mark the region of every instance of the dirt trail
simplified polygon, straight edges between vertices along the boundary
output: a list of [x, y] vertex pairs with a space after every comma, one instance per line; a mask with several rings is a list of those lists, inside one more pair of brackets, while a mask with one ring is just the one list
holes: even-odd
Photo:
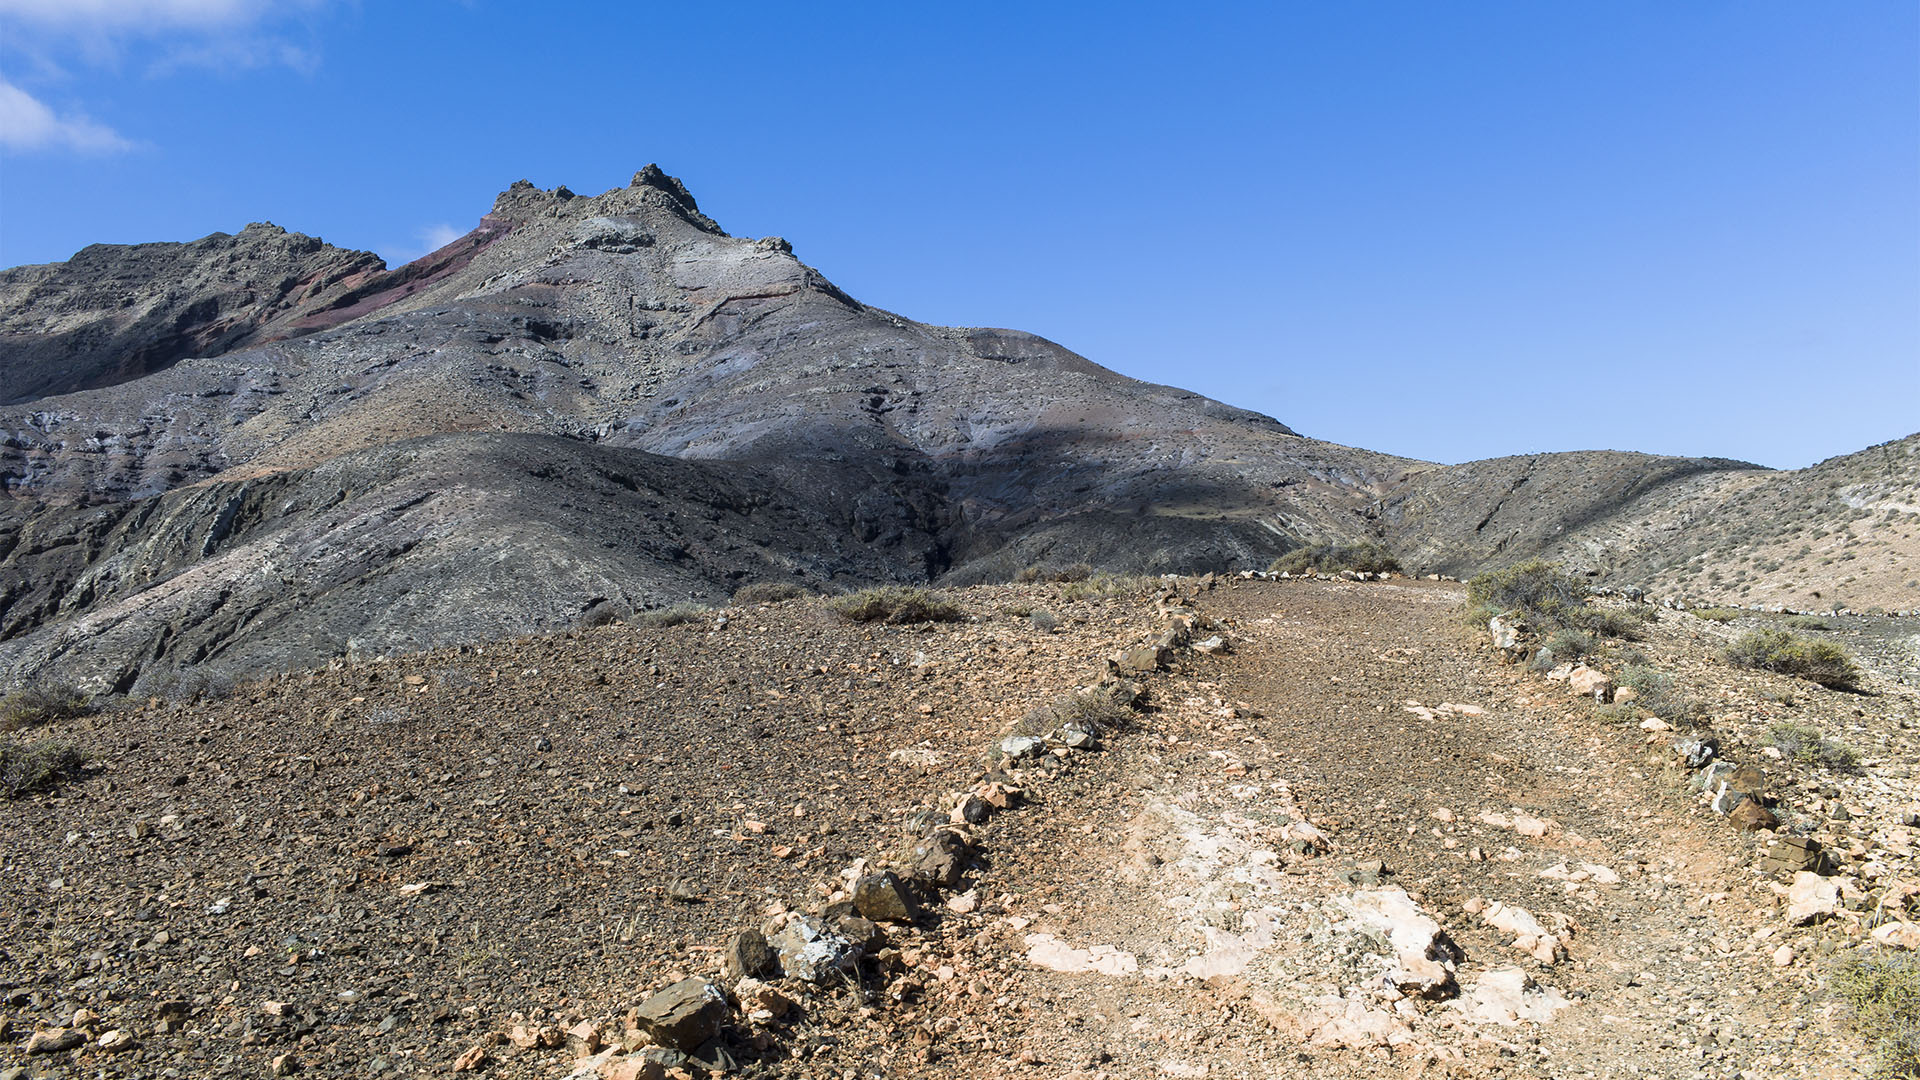
[[[47, 733], [90, 751], [97, 765], [63, 790], [9, 803], [0, 863], [0, 1078], [262, 1076], [273, 1061], [322, 1077], [444, 1075], [461, 1060], [500, 1080], [655, 1075], [692, 1080], [724, 1049], [730, 1076], [1117, 1079], [1156, 1077], [1854, 1077], [1868, 1060], [1821, 982], [1864, 910], [1837, 911], [1828, 925], [1791, 930], [1745, 836], [1697, 806], [1668, 750], [1632, 725], [1608, 725], [1559, 686], [1503, 661], [1459, 617], [1462, 594], [1449, 582], [1181, 580], [1071, 597], [1063, 585], [994, 586], [956, 592], [969, 621], [916, 627], [851, 626], [817, 603], [727, 609], [666, 630], [620, 626], [279, 676], [212, 702], [133, 705], [64, 722]], [[1749, 683], [1710, 662], [1721, 627], [1668, 612], [1645, 645], [1713, 701], [1714, 730], [1743, 761], [1764, 760], [1749, 730], [1792, 716], [1844, 733], [1868, 754], [1864, 773], [1840, 778], [1769, 761], [1785, 828], [1813, 821], [1851, 886], [1891, 896], [1912, 863], [1911, 696], [1899, 688], [1847, 698], [1770, 675]], [[936, 826], [969, 838], [962, 882], [929, 894], [919, 919], [867, 929], [867, 957], [842, 978], [776, 980], [790, 1007], [767, 1019], [738, 1008], [714, 1044], [652, 1064], [633, 1011], [644, 996], [689, 975], [723, 980], [722, 947], [740, 930], [831, 908], [859, 873], [903, 862]], [[1167, 669], [1139, 676], [1148, 706], [1090, 748], [1055, 744], [1007, 759], [1003, 736], [1104, 674], [1108, 654], [1162, 635], [1170, 616], [1203, 625]], [[27, 1054], [31, 1040], [71, 1026], [87, 1038], [60, 1053]], [[1010, 795], [989, 814], [966, 815], [968, 791]]]
[[[1237, 582], [1199, 596], [1200, 612], [1231, 629], [1233, 655], [1193, 659], [1159, 691], [1161, 706], [1078, 791], [1061, 791], [1044, 814], [1015, 828], [994, 878], [1032, 886], [1005, 898], [1004, 936], [1029, 962], [997, 1000], [1022, 1034], [997, 1043], [986, 1025], [978, 1043], [1007, 1061], [1042, 1061], [1054, 1075], [1171, 1076], [1864, 1076], [1802, 967], [1775, 969], [1772, 904], [1757, 901], [1731, 829], [1696, 815], [1672, 780], [1650, 773], [1644, 745], [1578, 714], [1561, 690], [1497, 661], [1458, 620], [1459, 587], [1418, 581], [1376, 584]], [[1380, 908], [1437, 922], [1452, 978], [1424, 993], [1394, 989], [1399, 941]]]

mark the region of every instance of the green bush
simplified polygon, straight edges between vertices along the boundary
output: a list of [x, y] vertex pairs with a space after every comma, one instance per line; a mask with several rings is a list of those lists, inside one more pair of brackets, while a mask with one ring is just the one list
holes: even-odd
[[1783, 629], [1760, 628], [1745, 632], [1726, 650], [1725, 657], [1736, 665], [1796, 676], [1825, 686], [1844, 689], [1856, 687], [1862, 674], [1843, 647], [1832, 641], [1805, 638]]
[[24, 687], [0, 698], [0, 731], [12, 732], [46, 725], [85, 714], [90, 708], [90, 699], [74, 687], [63, 684], [43, 684]]
[[801, 598], [808, 595], [807, 590], [796, 584], [789, 582], [758, 582], [745, 585], [735, 591], [732, 598], [736, 604], [778, 603]]
[[663, 608], [637, 612], [632, 620], [635, 625], [650, 628], [665, 628], [692, 622], [705, 617], [712, 609], [704, 605], [689, 603], [682, 603]]
[[1536, 559], [1477, 575], [1466, 583], [1469, 606], [1491, 609], [1495, 612], [1516, 611], [1529, 620], [1545, 624], [1547, 628], [1568, 624], [1582, 608], [1589, 593], [1587, 586], [1552, 563]]
[[50, 740], [42, 740], [34, 743], [17, 743], [0, 740], [0, 796], [10, 799], [41, 791], [50, 790], [63, 781], [80, 775], [87, 761], [86, 755], [71, 745]]
[[1787, 757], [1802, 763], [1844, 772], [1854, 772], [1859, 770], [1859, 755], [1849, 747], [1829, 738], [1812, 726], [1790, 722], [1782, 722], [1774, 725], [1766, 732], [1765, 742], [1778, 750]]
[[[1639, 641], [1649, 615], [1634, 610], [1588, 607], [1590, 592], [1586, 584], [1554, 564], [1535, 559], [1478, 575], [1468, 581], [1468, 618], [1475, 624], [1483, 627], [1492, 616], [1514, 611], [1535, 633], [1574, 632]], [[1590, 646], [1582, 652], [1565, 652], [1548, 644], [1560, 658], [1596, 651]], [[1562, 643], [1578, 646], [1580, 639], [1571, 638]]]
[[1900, 1077], [1920, 1077], [1920, 954], [1882, 950], [1857, 952], [1832, 978], [1831, 986], [1853, 1011], [1853, 1027], [1872, 1045], [1883, 1073]]
[[859, 622], [883, 622], [899, 624], [960, 620], [965, 617], [961, 609], [936, 593], [920, 588], [892, 585], [871, 588], [834, 598], [830, 603], [831, 608], [848, 619]]
[[1738, 609], [1719, 607], [1714, 608], [1700, 608], [1690, 609], [1689, 612], [1693, 617], [1712, 622], [1727, 623], [1747, 613]]
[[1831, 629], [1830, 625], [1824, 620], [1816, 616], [1808, 615], [1793, 615], [1783, 620], [1785, 625], [1791, 629], [1807, 631], [1825, 631]]
[[1368, 541], [1356, 544], [1317, 543], [1294, 550], [1273, 561], [1268, 568], [1269, 573], [1305, 574], [1310, 572], [1337, 573], [1343, 570], [1371, 573], [1382, 573], [1401, 570], [1401, 566], [1394, 555], [1385, 547], [1375, 542]]

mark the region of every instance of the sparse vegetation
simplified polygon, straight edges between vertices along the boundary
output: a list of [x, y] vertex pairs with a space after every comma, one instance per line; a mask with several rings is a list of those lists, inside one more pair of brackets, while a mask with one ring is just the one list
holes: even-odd
[[1860, 670], [1842, 646], [1832, 641], [1802, 637], [1784, 629], [1760, 628], [1743, 633], [1725, 652], [1726, 658], [1736, 665], [1800, 677], [1825, 686], [1844, 689], [1856, 688], [1861, 676]]
[[1652, 612], [1631, 608], [1624, 609], [1585, 607], [1576, 614], [1574, 621], [1580, 626], [1596, 635], [1630, 641], [1640, 641], [1643, 637]]
[[1014, 733], [1043, 736], [1071, 722], [1077, 722], [1097, 734], [1115, 730], [1131, 720], [1132, 715], [1130, 709], [1097, 690], [1061, 695], [1029, 711], [1014, 727]]
[[1706, 722], [1705, 706], [1677, 689], [1672, 676], [1654, 667], [1641, 658], [1623, 665], [1616, 676], [1617, 686], [1632, 690], [1635, 696], [1631, 706], [1681, 727], [1698, 727]]
[[1920, 1077], [1920, 954], [1888, 950], [1860, 951], [1834, 974], [1830, 986], [1852, 1008], [1854, 1028], [1874, 1046], [1877, 1063], [1884, 1074], [1907, 1078]]
[[1792, 615], [1783, 620], [1785, 626], [1795, 630], [1810, 631], [1826, 631], [1831, 629], [1830, 624], [1818, 616], [1806, 615]]
[[1545, 629], [1572, 624], [1577, 617], [1571, 614], [1582, 607], [1589, 591], [1584, 583], [1564, 572], [1555, 564], [1536, 559], [1478, 575], [1467, 582], [1468, 603], [1473, 613], [1486, 612], [1474, 620], [1482, 624], [1494, 615], [1512, 610]]
[[886, 584], [837, 597], [830, 601], [831, 608], [844, 617], [857, 622], [881, 622], [903, 624], [960, 620], [965, 616], [960, 608], [935, 592], [919, 588]]
[[1550, 562], [1535, 559], [1476, 576], [1468, 582], [1468, 620], [1482, 627], [1492, 616], [1514, 611], [1534, 632], [1551, 636], [1566, 632], [1559, 644], [1575, 651], [1564, 652], [1549, 641], [1548, 647], [1561, 658], [1597, 651], [1597, 643], [1590, 646], [1578, 634], [1639, 641], [1648, 616], [1632, 609], [1600, 608], [1587, 606], [1590, 592], [1586, 584]]
[[0, 699], [0, 731], [11, 732], [40, 727], [82, 715], [90, 709], [90, 699], [74, 687], [62, 684], [48, 684], [22, 687]]
[[1599, 651], [1600, 645], [1595, 635], [1585, 630], [1569, 627], [1564, 627], [1553, 632], [1544, 643], [1555, 664], [1590, 655]]
[[1051, 582], [1055, 583], [1078, 582], [1087, 580], [1095, 575], [1095, 568], [1088, 563], [1080, 562], [1061, 567], [1047, 567], [1039, 565], [1031, 565], [1021, 570], [1016, 576], [1015, 580], [1020, 583]]
[[1859, 770], [1859, 755], [1845, 744], [1828, 738], [1818, 729], [1808, 725], [1791, 722], [1781, 722], [1772, 726], [1766, 734], [1765, 741], [1787, 757], [1801, 763], [1842, 772], [1854, 772]]
[[704, 617], [712, 611], [708, 606], [692, 603], [682, 603], [663, 608], [648, 610], [636, 613], [633, 620], [636, 625], [649, 628], [664, 628], [684, 624]]
[[1337, 573], [1343, 570], [1371, 573], [1398, 571], [1401, 567], [1395, 556], [1385, 546], [1369, 541], [1355, 544], [1318, 543], [1297, 549], [1273, 561], [1268, 568], [1268, 573]]
[[1107, 597], [1138, 592], [1157, 584], [1157, 579], [1145, 576], [1119, 575], [1100, 573], [1081, 581], [1070, 582], [1063, 585], [1060, 591], [1061, 599], [1069, 602], [1084, 599]]
[[777, 603], [803, 598], [808, 595], [807, 589], [790, 582], [755, 582], [743, 586], [735, 591], [732, 598], [736, 604]]
[[1724, 624], [1730, 622], [1746, 613], [1738, 609], [1721, 607], [1695, 608], [1688, 611], [1692, 616], [1700, 619]]
[[33, 743], [0, 742], [0, 796], [10, 799], [52, 789], [63, 781], [80, 775], [87, 761], [83, 753], [69, 744], [52, 740], [41, 740]]

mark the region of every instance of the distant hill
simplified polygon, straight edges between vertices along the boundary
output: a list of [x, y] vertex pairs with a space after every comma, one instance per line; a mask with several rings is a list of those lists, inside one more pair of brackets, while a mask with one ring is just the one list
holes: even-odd
[[1257, 567], [1307, 541], [1383, 539], [1413, 567], [1462, 571], [1538, 552], [1578, 555], [1605, 576], [1669, 581], [1668, 545], [1629, 518], [1783, 478], [1738, 463], [1618, 454], [1554, 455], [1443, 467], [1302, 437], [1279, 421], [1177, 389], [1128, 379], [1041, 337], [1009, 329], [932, 327], [861, 303], [795, 257], [785, 240], [728, 237], [678, 181], [649, 165], [628, 186], [591, 197], [515, 183], [467, 236], [403, 268], [263, 224], [189, 243], [90, 247], [69, 262], [0, 272], [0, 610], [0, 683], [49, 674], [130, 691], [181, 667], [282, 668], [350, 651], [369, 654], [562, 628], [603, 613], [725, 597], [741, 583], [777, 578], [825, 590], [886, 580], [969, 582], [1004, 579], [1032, 564], [1156, 572]]

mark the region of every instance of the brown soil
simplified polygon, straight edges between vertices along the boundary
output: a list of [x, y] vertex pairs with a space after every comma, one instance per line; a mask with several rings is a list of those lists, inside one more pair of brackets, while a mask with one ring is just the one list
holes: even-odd
[[[276, 677], [214, 703], [149, 705], [62, 724], [51, 734], [89, 748], [100, 768], [81, 783], [5, 806], [0, 885], [0, 1067], [23, 1055], [28, 1036], [91, 1009], [90, 1035], [130, 1030], [136, 1048], [111, 1056], [91, 1045], [31, 1063], [50, 1077], [258, 1076], [286, 1053], [310, 1076], [440, 1075], [473, 1046], [487, 1047], [484, 1076], [561, 1077], [575, 1066], [566, 1047], [518, 1049], [495, 1034], [590, 1019], [616, 1039], [639, 998], [683, 973], [715, 976], [727, 936], [781, 908], [818, 908], [853, 861], [899, 859], [914, 811], [938, 809], [986, 777], [983, 751], [1033, 706], [1099, 677], [1105, 654], [1158, 632], [1151, 591], [1066, 603], [1054, 585], [958, 592], [973, 622], [912, 628], [851, 626], [810, 601], [733, 611], [662, 631], [620, 627]], [[984, 852], [967, 884], [974, 911], [938, 906], [839, 987], [781, 983], [802, 1008], [763, 1028], [738, 1018], [730, 1049], [746, 1074], [808, 1076], [1864, 1076], [1865, 1057], [1823, 981], [1865, 927], [1857, 917], [1791, 929], [1751, 857], [1757, 843], [1698, 805], [1665, 748], [1496, 655], [1460, 619], [1456, 584], [1205, 581], [1176, 588], [1233, 641], [1232, 654], [1179, 653], [1173, 671], [1147, 678], [1150, 706], [1093, 752], [1060, 753], [1008, 774], [1029, 802], [977, 829]], [[1668, 611], [1639, 648], [1705, 697], [1731, 757], [1757, 759], [1758, 732], [1780, 715], [1819, 720], [1866, 752], [1867, 772], [1846, 777], [1768, 761], [1787, 824], [1818, 834], [1868, 889], [1912, 872], [1913, 691], [1878, 679], [1871, 695], [1844, 695], [1710, 661], [1721, 628]], [[1508, 968], [1570, 1003], [1539, 1024], [1478, 1022], [1450, 1002], [1381, 991], [1376, 942], [1352, 930], [1347, 901], [1401, 888], [1457, 945], [1456, 996]], [[1542, 964], [1476, 914], [1479, 899], [1520, 906], [1561, 932], [1565, 958]], [[1329, 1046], [1327, 997], [1394, 1024], [1391, 1046]], [[1132, 958], [1133, 973], [1060, 973], [1033, 963], [1035, 939]], [[1206, 979], [1179, 968], [1247, 937], [1267, 918], [1279, 931]], [[1326, 834], [1326, 849], [1288, 842], [1302, 820]], [[1620, 878], [1566, 880], [1590, 863]], [[1032, 609], [1060, 616], [1058, 630], [1036, 629]]]

